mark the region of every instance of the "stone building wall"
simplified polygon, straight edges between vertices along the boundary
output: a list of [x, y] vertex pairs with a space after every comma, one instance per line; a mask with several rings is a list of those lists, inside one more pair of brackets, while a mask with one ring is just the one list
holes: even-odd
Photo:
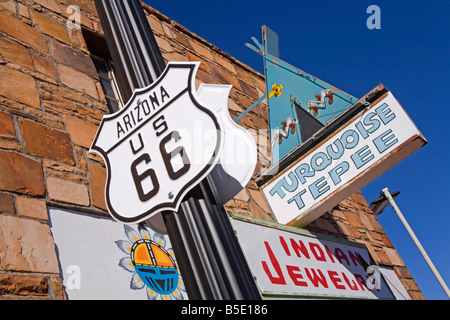
[[[0, 2], [0, 299], [66, 299], [57, 256], [48, 220], [47, 207], [59, 207], [104, 216], [108, 216], [104, 199], [105, 167], [102, 158], [88, 151], [103, 115], [108, 113], [105, 97], [85, 39], [86, 32], [103, 35], [93, 0], [10, 0]], [[166, 16], [143, 4], [149, 22], [154, 32], [165, 61], [201, 61], [196, 82], [233, 84], [229, 99], [230, 115], [235, 118], [266, 92], [264, 77]], [[377, 262], [393, 267], [412, 299], [424, 299], [423, 295], [400, 257], [361, 194], [357, 192], [307, 227], [308, 230], [363, 243]], [[245, 189], [225, 205], [227, 211], [273, 221], [271, 211], [255, 181], [251, 180]], [[267, 102], [262, 102], [239, 122], [242, 126], [255, 130], [268, 130]], [[270, 144], [266, 135], [260, 134], [254, 137], [259, 146], [257, 172], [269, 164]], [[70, 28], [71, 4], [81, 7], [81, 29]]]

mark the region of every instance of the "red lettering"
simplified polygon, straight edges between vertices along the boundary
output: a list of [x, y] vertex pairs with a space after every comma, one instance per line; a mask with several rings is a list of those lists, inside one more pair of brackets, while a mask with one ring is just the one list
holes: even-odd
[[327, 246], [325, 246], [325, 250], [329, 258], [330, 258], [331, 262], [335, 263], [332, 253], [330, 251]]
[[306, 247], [302, 241], [300, 240], [299, 239], [298, 243], [293, 239], [291, 238], [290, 240], [292, 248], [298, 257], [301, 257], [300, 252], [308, 259], [310, 259], [309, 254]]
[[334, 271], [328, 271], [328, 274], [331, 280], [336, 288], [341, 290], [345, 290], [345, 286], [338, 284], [343, 281], [338, 277], [338, 273]]
[[324, 253], [320, 247], [320, 245], [315, 243], [309, 243], [310, 249], [315, 257], [317, 261], [326, 261], [326, 258]]
[[270, 271], [266, 262], [262, 260], [262, 265], [264, 270], [273, 284], [277, 284], [284, 285], [286, 284], [286, 282], [281, 269], [280, 265], [277, 260], [268, 242], [264, 241], [265, 246], [269, 256], [271, 262], [276, 272], [278, 277], [273, 276]]
[[342, 265], [342, 260], [345, 260], [348, 265], [350, 265], [350, 263], [347, 257], [343, 251], [339, 248], [336, 248], [335, 251], [335, 256], [340, 262]]
[[288, 256], [291, 256], [291, 254], [289, 250], [288, 246], [285, 240], [282, 236], [279, 237], [280, 241], [280, 242], [283, 248]]
[[303, 277], [300, 272], [301, 272], [299, 268], [297, 266], [293, 266], [287, 265], [286, 267], [288, 271], [288, 273], [295, 285], [299, 286], [303, 286], [307, 287], [308, 286], [307, 282], [298, 280], [301, 279], [303, 279]]
[[319, 275], [317, 275], [315, 269], [311, 268], [311, 274], [309, 268], [305, 268], [306, 275], [314, 286], [317, 287], [319, 286], [319, 282], [324, 288], [328, 288], [328, 285], [325, 277], [321, 271], [322, 270], [317, 269], [317, 271]]
[[353, 279], [350, 283], [350, 281], [345, 274], [346, 273], [342, 273], [342, 276], [345, 281], [350, 288], [352, 290], [357, 291], [358, 289], [358, 288], [354, 280]]
[[355, 279], [358, 284], [363, 292], [364, 291], [367, 289], [369, 291], [370, 291], [367, 287], [365, 283], [365, 281], [363, 277], [359, 274], [355, 274]]
[[348, 254], [350, 258], [355, 266], [358, 266], [358, 263], [360, 266], [364, 266], [363, 265], [361, 261], [361, 256], [356, 252], [354, 253], [350, 251], [348, 251]]

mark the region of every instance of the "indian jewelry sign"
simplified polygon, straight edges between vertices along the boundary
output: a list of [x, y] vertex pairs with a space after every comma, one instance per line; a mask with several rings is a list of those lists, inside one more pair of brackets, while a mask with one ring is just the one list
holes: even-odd
[[368, 251], [364, 245], [344, 240], [337, 239], [271, 223], [260, 221], [259, 224], [241, 219], [248, 219], [233, 217], [232, 222], [242, 247], [262, 294], [267, 298], [307, 297], [373, 299], [410, 299], [396, 275], [371, 263], [372, 260]]

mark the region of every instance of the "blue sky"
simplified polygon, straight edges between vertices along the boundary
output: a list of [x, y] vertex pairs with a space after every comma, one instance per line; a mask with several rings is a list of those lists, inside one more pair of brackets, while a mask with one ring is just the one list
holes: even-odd
[[[279, 34], [281, 59], [359, 98], [381, 83], [391, 91], [405, 109], [429, 143], [424, 147], [362, 189], [363, 194], [369, 203], [379, 196], [379, 192], [386, 187], [391, 191], [401, 191], [396, 202], [443, 278], [450, 286], [450, 217], [446, 202], [449, 197], [449, 184], [450, 174], [448, 162], [450, 144], [445, 132], [450, 128], [450, 92], [449, 88], [450, 56], [450, 2], [442, 0], [426, 1], [384, 1], [380, 0], [338, 1], [253, 0], [201, 1], [155, 1], [145, 0], [148, 4], [242, 62], [263, 74], [263, 58], [244, 46], [245, 42], [252, 43], [251, 36], [261, 40], [261, 25], [267, 25]], [[390, 206], [378, 219], [427, 299], [448, 299], [444, 292], [393, 210]], [[381, 29], [369, 30], [365, 24], [370, 15], [365, 12], [370, 4], [381, 8]]]

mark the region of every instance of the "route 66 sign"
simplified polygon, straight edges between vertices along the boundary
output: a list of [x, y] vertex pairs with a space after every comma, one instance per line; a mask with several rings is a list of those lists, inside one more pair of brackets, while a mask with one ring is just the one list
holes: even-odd
[[211, 172], [220, 157], [223, 141], [223, 134], [215, 115], [201, 103], [195, 90], [195, 76], [200, 63], [185, 63], [170, 62], [161, 76], [149, 87], [136, 90], [127, 105], [117, 113], [104, 116], [90, 150], [99, 153], [106, 163], [107, 173], [105, 196], [109, 212], [115, 219], [126, 223], [139, 222], [163, 211], [177, 211], [184, 195]]

